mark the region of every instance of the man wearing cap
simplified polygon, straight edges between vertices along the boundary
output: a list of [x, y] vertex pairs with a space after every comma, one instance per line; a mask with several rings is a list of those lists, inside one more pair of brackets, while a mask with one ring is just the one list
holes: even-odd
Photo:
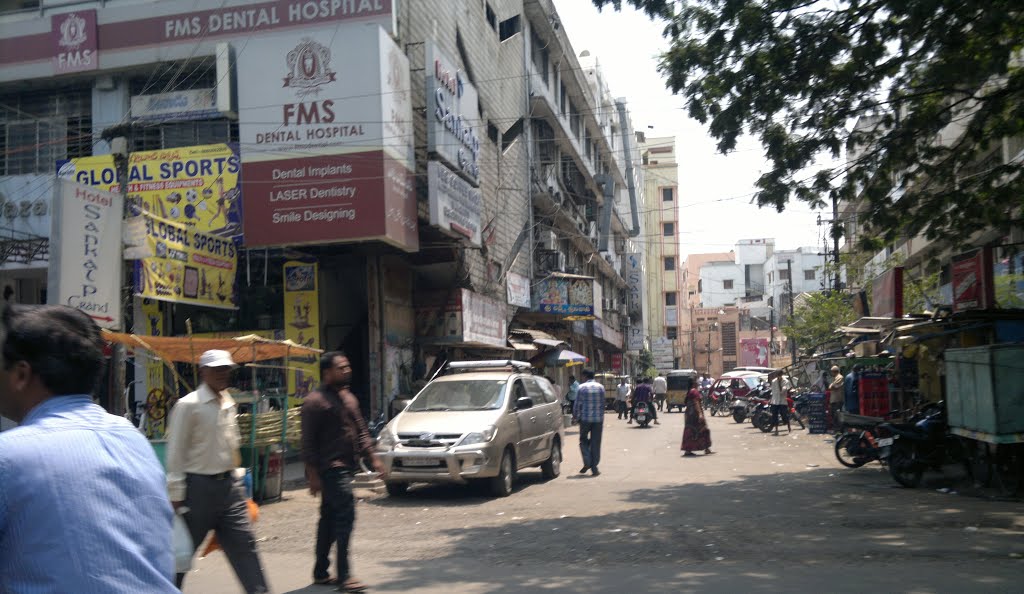
[[835, 365], [831, 367], [831, 371], [834, 375], [832, 382], [828, 385], [829, 399], [829, 404], [831, 423], [834, 428], [838, 425], [838, 413], [842, 408], [844, 400], [844, 378], [839, 367]]
[[[210, 350], [202, 354], [199, 361], [201, 384], [197, 390], [180, 399], [171, 411], [168, 424], [166, 469], [169, 496], [176, 512], [182, 514], [191, 534], [194, 547], [198, 548], [212, 529], [247, 594], [269, 592], [263, 573], [248, 515], [248, 508], [242, 478], [235, 470], [240, 465], [239, 446], [240, 439], [236, 419], [236, 405], [226, 390], [230, 382], [232, 370], [236, 367], [228, 351]], [[178, 574], [177, 583], [180, 589], [185, 574]]]

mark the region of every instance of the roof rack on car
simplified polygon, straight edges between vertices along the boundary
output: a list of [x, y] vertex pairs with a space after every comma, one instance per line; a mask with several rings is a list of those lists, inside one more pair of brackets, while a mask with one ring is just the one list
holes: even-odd
[[531, 363], [508, 359], [506, 360], [459, 361], [447, 363], [446, 367], [450, 370], [470, 370], [499, 369], [511, 368], [519, 370], [527, 369], [531, 368]]

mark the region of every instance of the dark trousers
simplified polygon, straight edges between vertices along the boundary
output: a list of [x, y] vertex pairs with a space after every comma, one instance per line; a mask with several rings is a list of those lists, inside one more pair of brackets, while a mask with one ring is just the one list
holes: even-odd
[[655, 399], [656, 405], [658, 411], [662, 411], [666, 400], [666, 394], [656, 394]]
[[783, 422], [787, 425], [787, 429], [790, 430], [789, 408], [788, 405], [771, 405], [772, 411], [772, 423], [777, 433], [778, 429], [779, 418], [781, 414]]
[[589, 468], [596, 469], [600, 461], [600, 457], [601, 443], [603, 431], [603, 422], [593, 422], [581, 421], [579, 430], [580, 440], [580, 447], [584, 465]]
[[[256, 540], [251, 528], [247, 503], [243, 483], [233, 479], [229, 472], [219, 478], [204, 475], [190, 474], [186, 476], [186, 496], [184, 504], [190, 510], [183, 517], [190, 532], [195, 550], [200, 546], [210, 531], [214, 531], [219, 543], [242, 586], [247, 593], [269, 593], [256, 547]], [[177, 574], [176, 585], [181, 588], [185, 574]]]
[[333, 468], [321, 473], [322, 490], [321, 495], [320, 517], [317, 530], [316, 559], [313, 573], [316, 580], [329, 577], [329, 556], [332, 545], [337, 545], [337, 578], [342, 582], [350, 577], [349, 556], [349, 544], [355, 520], [355, 504], [352, 485], [354, 475], [349, 469]]
[[615, 403], [615, 408], [618, 415], [618, 420], [628, 416], [628, 407], [626, 401], [618, 401], [618, 399]]

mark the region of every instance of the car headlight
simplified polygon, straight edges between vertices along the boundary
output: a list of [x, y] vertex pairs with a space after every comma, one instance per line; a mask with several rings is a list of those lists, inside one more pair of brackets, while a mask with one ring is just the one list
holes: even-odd
[[468, 433], [460, 441], [457, 445], [461, 446], [486, 443], [490, 441], [494, 438], [496, 431], [495, 426], [488, 426], [481, 431]]
[[397, 443], [397, 439], [389, 427], [385, 427], [381, 432], [377, 439], [377, 443], [376, 444], [378, 450], [389, 451], [393, 449]]

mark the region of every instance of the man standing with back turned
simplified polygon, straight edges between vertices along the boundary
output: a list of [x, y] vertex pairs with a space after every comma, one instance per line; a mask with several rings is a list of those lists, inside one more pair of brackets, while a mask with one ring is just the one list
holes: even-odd
[[10, 306], [3, 312], [1, 336], [3, 359], [0, 369], [0, 414], [21, 424], [0, 434], [0, 592], [43, 594], [99, 594], [174, 593], [174, 559], [171, 546], [173, 513], [165, 491], [162, 467], [146, 438], [126, 420], [106, 413], [90, 399], [104, 366], [99, 327], [81, 311], [63, 306]]
[[[316, 546], [316, 560], [313, 572], [314, 584], [337, 584], [342, 592], [363, 592], [368, 587], [351, 576], [349, 561], [349, 543], [355, 520], [355, 503], [352, 486], [354, 475], [359, 469], [359, 460], [364, 459], [369, 461], [374, 471], [381, 472], [382, 467], [373, 450], [374, 443], [360, 409], [358, 400], [349, 389], [352, 376], [352, 370], [347, 356], [341, 351], [323, 353], [320, 364], [322, 386], [304, 397], [301, 411], [302, 429], [302, 452], [311, 494], [322, 496]], [[337, 545], [337, 579], [329, 576], [329, 554], [333, 543]]]
[[605, 389], [601, 384], [595, 381], [595, 373], [591, 370], [584, 370], [583, 375], [585, 382], [580, 385], [574, 405], [574, 415], [580, 422], [580, 447], [584, 465], [580, 471], [581, 475], [591, 469], [593, 476], [600, 476], [598, 465], [600, 461], [600, 454], [605, 406]]
[[[176, 510], [187, 508], [183, 516], [192, 538], [194, 548], [198, 548], [211, 530], [215, 532], [219, 543], [246, 593], [264, 593], [269, 591], [262, 569], [249, 519], [248, 507], [242, 478], [236, 470], [240, 465], [239, 443], [240, 439], [236, 420], [237, 410], [235, 403], [227, 391], [235, 364], [227, 350], [210, 350], [203, 353], [199, 360], [201, 384], [197, 390], [180, 399], [171, 411], [168, 427], [167, 458], [167, 484], [172, 504]], [[184, 574], [178, 574], [179, 588], [184, 580]]]

